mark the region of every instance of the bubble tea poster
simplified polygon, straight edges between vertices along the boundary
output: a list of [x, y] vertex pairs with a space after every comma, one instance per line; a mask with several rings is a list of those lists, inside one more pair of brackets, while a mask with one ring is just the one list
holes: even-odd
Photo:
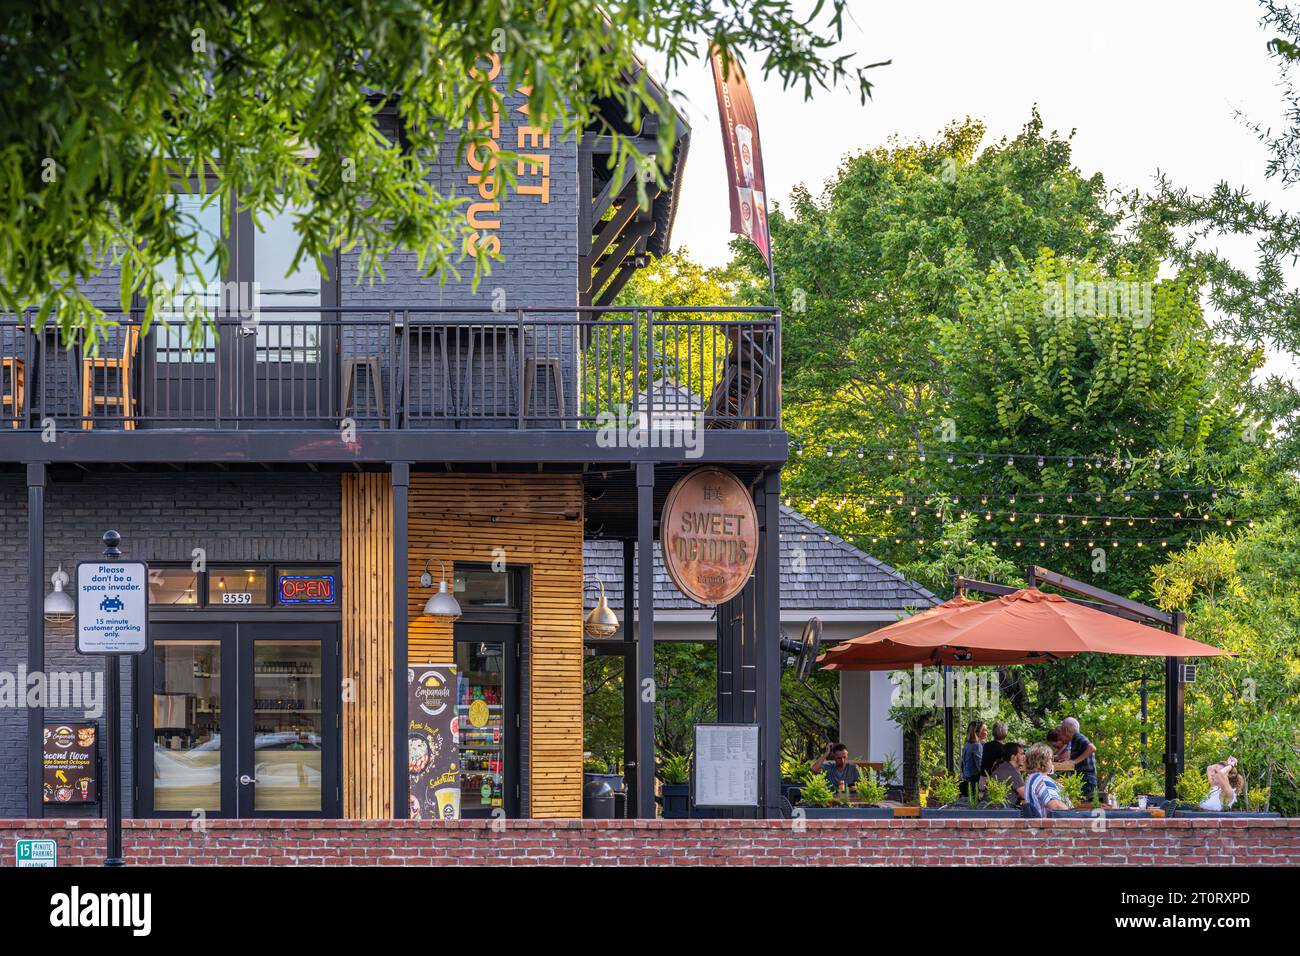
[[425, 664], [408, 667], [408, 719], [409, 815], [411, 819], [452, 820], [460, 818], [460, 806], [458, 733], [455, 704], [457, 681], [455, 664]]

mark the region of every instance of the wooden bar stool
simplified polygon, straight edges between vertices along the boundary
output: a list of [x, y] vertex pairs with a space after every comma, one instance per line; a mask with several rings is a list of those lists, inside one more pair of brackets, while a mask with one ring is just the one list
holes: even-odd
[[[547, 415], [534, 415], [533, 398], [537, 383], [538, 371], [542, 371], [543, 381], [549, 376], [554, 385], [558, 418], [563, 426], [566, 415], [566, 407], [563, 380], [562, 361], [556, 357], [534, 357], [526, 360], [524, 399], [524, 418], [550, 417]], [[546, 411], [549, 413], [549, 402]]]
[[367, 412], [373, 409], [373, 417], [378, 419], [379, 427], [386, 427], [382, 375], [379, 359], [373, 355], [368, 357], [348, 357], [343, 360], [343, 384], [344, 388], [342, 408], [344, 417], [349, 416], [357, 390], [357, 373], [364, 368], [369, 378]]
[[0, 357], [0, 379], [4, 379], [7, 373], [9, 388], [8, 392], [0, 395], [0, 412], [11, 418], [11, 428], [18, 429], [22, 424], [22, 417], [26, 411], [25, 366], [23, 359], [13, 356]]
[[[82, 430], [94, 430], [94, 412], [100, 407], [115, 407], [121, 409], [124, 430], [135, 430], [135, 406], [132, 390], [132, 371], [140, 337], [140, 328], [136, 325], [127, 326], [121, 355], [117, 357], [82, 357]], [[95, 391], [95, 374], [96, 370], [106, 372], [109, 379], [116, 373], [116, 381], [107, 381], [104, 395]]]

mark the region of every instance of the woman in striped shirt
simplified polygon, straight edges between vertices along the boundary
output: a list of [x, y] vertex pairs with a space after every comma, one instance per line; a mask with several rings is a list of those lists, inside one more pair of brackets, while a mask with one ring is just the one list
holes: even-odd
[[1053, 751], [1049, 745], [1040, 743], [1031, 747], [1026, 756], [1026, 769], [1030, 772], [1025, 782], [1025, 801], [1039, 818], [1047, 818], [1049, 810], [1070, 810], [1070, 805], [1051, 776], [1053, 769]]

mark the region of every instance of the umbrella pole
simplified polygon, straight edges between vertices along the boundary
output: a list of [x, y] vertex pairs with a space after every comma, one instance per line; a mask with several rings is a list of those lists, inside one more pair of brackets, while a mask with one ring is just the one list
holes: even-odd
[[951, 694], [951, 667], [945, 664], [942, 668], [944, 710], [945, 755], [946, 769], [949, 774], [954, 773], [954, 735], [953, 712]]

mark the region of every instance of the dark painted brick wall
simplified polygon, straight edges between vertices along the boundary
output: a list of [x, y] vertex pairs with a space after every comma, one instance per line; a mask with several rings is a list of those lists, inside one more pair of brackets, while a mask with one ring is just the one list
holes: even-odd
[[[49, 482], [46, 500], [46, 581], [61, 561], [69, 572], [79, 560], [98, 558], [100, 535], [110, 526], [123, 534], [126, 556], [151, 561], [190, 561], [194, 547], [205, 548], [208, 561], [339, 561], [341, 510], [339, 479], [332, 475], [146, 476], [95, 475], [76, 482]], [[7, 546], [0, 551], [0, 667], [11, 672], [26, 660], [27, 517], [25, 483], [9, 477], [0, 480], [0, 534]], [[0, 707], [0, 817], [25, 816], [25, 710]], [[70, 626], [46, 628], [47, 670], [100, 669], [100, 659], [76, 655]], [[130, 662], [123, 668], [124, 740], [130, 740], [128, 724], [134, 694]], [[80, 712], [48, 710], [47, 720], [81, 718]], [[130, 749], [125, 747], [123, 771], [128, 782], [133, 772]]]

